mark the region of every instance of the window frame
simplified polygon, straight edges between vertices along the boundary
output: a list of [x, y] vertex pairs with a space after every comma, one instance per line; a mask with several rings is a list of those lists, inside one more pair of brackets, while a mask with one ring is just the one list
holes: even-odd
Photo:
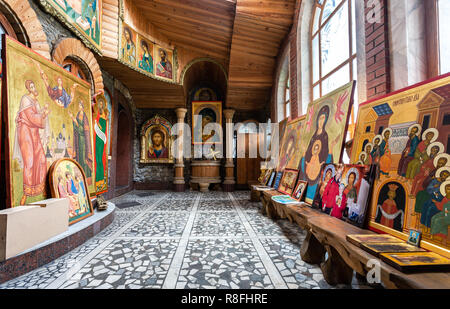
[[[354, 63], [357, 58], [357, 49], [355, 43], [355, 50], [353, 50], [353, 42], [357, 39], [353, 37], [353, 17], [352, 15], [354, 10], [352, 6], [353, 5], [352, 0], [342, 0], [341, 2], [327, 18], [326, 20], [322, 22], [323, 15], [325, 6], [328, 0], [324, 0], [323, 4], [319, 4], [318, 0], [314, 0], [313, 8], [313, 12], [310, 24], [310, 35], [309, 39], [310, 47], [310, 94], [313, 101], [324, 96], [323, 88], [323, 84], [327, 79], [347, 65], [349, 65], [349, 81], [355, 80], [354, 71]], [[348, 29], [349, 33], [349, 57], [330, 71], [326, 75], [322, 76], [322, 61], [321, 48], [322, 38], [321, 31], [331, 20], [336, 14], [346, 3], [348, 3], [348, 21], [349, 25]], [[320, 78], [316, 81], [314, 81], [314, 56], [318, 57], [319, 70], [318, 74]], [[314, 22], [318, 8], [320, 8], [319, 25], [317, 31], [313, 33]], [[318, 49], [315, 56], [313, 51], [313, 42], [316, 37], [318, 38]], [[314, 88], [319, 86], [319, 95], [316, 99], [314, 96]], [[356, 22], [356, 15], [355, 20]]]
[[[284, 119], [291, 116], [291, 102], [290, 83], [290, 75], [289, 73], [284, 86], [283, 101]], [[287, 99], [287, 94], [289, 91], [289, 99]], [[288, 110], [288, 106], [289, 104], [289, 108]]]
[[427, 72], [428, 78], [432, 78], [440, 75], [440, 57], [439, 34], [439, 19], [438, 4], [437, 0], [429, 0], [425, 2], [425, 24], [427, 25], [425, 29], [426, 33], [427, 57]]
[[[71, 73], [85, 81], [90, 82], [87, 78], [86, 74], [83, 71], [82, 67], [75, 61], [70, 58], [66, 58], [63, 63], [62, 66], [65, 70]], [[69, 70], [65, 69], [67, 68], [65, 67], [69, 65], [71, 65], [71, 69]]]
[[4, 29], [6, 34], [16, 40], [18, 40], [17, 36], [14, 30], [14, 29], [6, 17], [1, 11], [0, 14], [0, 24]]

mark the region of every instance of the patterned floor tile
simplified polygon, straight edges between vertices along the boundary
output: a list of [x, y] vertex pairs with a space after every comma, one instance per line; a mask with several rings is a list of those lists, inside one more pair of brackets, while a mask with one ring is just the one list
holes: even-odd
[[137, 216], [138, 216], [139, 212], [120, 212], [116, 211], [114, 221], [107, 227], [96, 236], [101, 237], [108, 237], [117, 232], [118, 228], [119, 229], [128, 223]]
[[237, 199], [244, 199], [249, 200], [250, 198], [250, 194], [251, 192], [247, 190], [243, 190], [245, 191], [238, 191], [232, 192], [232, 195]]
[[150, 213], [144, 216], [141, 220], [124, 232], [121, 236], [130, 237], [146, 237], [159, 236], [157, 237], [168, 236], [172, 237], [175, 236], [181, 236], [185, 227], [189, 213], [184, 212], [166, 213], [160, 213], [156, 212], [154, 213]]
[[198, 240], [190, 241], [188, 245], [176, 288], [196, 289], [201, 288], [239, 289], [262, 288], [274, 288], [266, 270], [263, 265], [260, 258], [251, 241], [252, 240]]
[[56, 260], [32, 272], [0, 285], [0, 289], [17, 288], [43, 288], [55, 286], [65, 288], [161, 288], [165, 287], [193, 289], [200, 288], [220, 288], [235, 289], [258, 288], [326, 289], [333, 288], [373, 288], [355, 278], [351, 285], [332, 287], [326, 283], [317, 265], [309, 265], [301, 260], [299, 249], [307, 234], [296, 225], [286, 220], [272, 220], [260, 214], [261, 203], [249, 202], [250, 191], [238, 191], [231, 194], [218, 191], [203, 193], [188, 191], [182, 193], [158, 191], [134, 191], [111, 201], [118, 203], [137, 202], [143, 205], [122, 209], [116, 209], [114, 221], [109, 227], [84, 244]]
[[153, 212], [154, 211], [187, 211], [191, 210], [194, 204], [195, 200], [195, 199], [176, 200], [170, 199], [171, 200], [166, 200], [162, 203], [159, 204], [150, 210]]
[[210, 192], [200, 193], [201, 195], [202, 200], [229, 200], [229, 193], [220, 191], [208, 191]]
[[237, 199], [236, 201], [238, 204], [237, 208], [238, 207], [244, 211], [255, 212], [260, 212], [262, 208], [262, 203], [260, 202], [253, 202], [247, 199]]
[[69, 280], [61, 287], [64, 288], [154, 288], [161, 288], [166, 277], [171, 262], [178, 244], [178, 240], [138, 240], [132, 241], [126, 240], [118, 240], [111, 244], [95, 257]]
[[203, 212], [199, 212], [196, 216], [191, 236], [246, 236], [248, 235], [237, 213], [233, 212], [217, 212], [211, 213]]
[[29, 273], [0, 285], [0, 289], [14, 289], [18, 288], [23, 289], [42, 289], [48, 286], [52, 282], [65, 273], [70, 268], [77, 265], [81, 259], [87, 255], [105, 241], [96, 237], [88, 241], [84, 244], [52, 262], [41, 267]]
[[228, 200], [218, 200], [206, 199], [202, 199], [199, 204], [198, 210], [201, 211], [233, 211], [234, 207], [232, 202]]

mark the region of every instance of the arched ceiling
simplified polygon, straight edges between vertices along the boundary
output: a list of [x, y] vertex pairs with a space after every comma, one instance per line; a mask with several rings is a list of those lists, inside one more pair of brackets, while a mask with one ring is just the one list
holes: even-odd
[[211, 61], [205, 60], [201, 60], [190, 65], [187, 69], [184, 75], [182, 80], [185, 93], [187, 98], [190, 91], [197, 86], [202, 85], [214, 85], [216, 89], [220, 92], [222, 96], [226, 96], [227, 84], [227, 78], [226, 73], [222, 67], [218, 64]]

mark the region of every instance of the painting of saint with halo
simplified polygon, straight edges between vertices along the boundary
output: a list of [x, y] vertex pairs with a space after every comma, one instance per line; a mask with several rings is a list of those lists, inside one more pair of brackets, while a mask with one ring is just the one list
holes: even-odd
[[313, 202], [319, 182], [322, 169], [323, 166], [330, 163], [337, 163], [341, 160], [343, 146], [345, 139], [348, 120], [353, 99], [354, 81], [317, 100], [309, 105], [304, 125], [303, 125], [300, 143], [301, 147], [300, 151], [301, 157], [299, 167], [299, 180], [307, 181], [308, 185], [305, 197], [305, 201], [310, 204]]

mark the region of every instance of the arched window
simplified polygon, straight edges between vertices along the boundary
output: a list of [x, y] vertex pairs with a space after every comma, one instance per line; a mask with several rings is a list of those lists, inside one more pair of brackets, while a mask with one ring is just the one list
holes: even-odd
[[69, 57], [65, 58], [63, 62], [62, 66], [66, 71], [70, 72], [81, 79], [87, 81], [91, 86], [91, 91], [92, 97], [95, 93], [94, 84], [92, 74], [88, 66], [81, 60], [77, 58], [69, 56]]
[[282, 57], [282, 60], [279, 65], [277, 74], [276, 91], [276, 114], [275, 121], [279, 122], [285, 119], [290, 116], [290, 86], [290, 82], [289, 55], [289, 47], [284, 49]]
[[450, 28], [450, 18], [449, 20], [450, 12], [450, 0], [438, 0], [437, 7], [438, 7], [439, 33], [439, 70], [440, 74], [444, 74], [450, 72], [450, 37], [448, 32]]
[[286, 80], [284, 96], [284, 113], [285, 117], [284, 118], [290, 117], [291, 113], [290, 94], [290, 76], [288, 76], [287, 80]]
[[[3, 47], [2, 38], [1, 34], [6, 34], [12, 37], [17, 40], [17, 37], [14, 30], [12, 26], [4, 15], [0, 12], [0, 53], [1, 55], [2, 45]], [[0, 65], [0, 75], [2, 69]], [[0, 64], [2, 60], [0, 58]]]
[[73, 60], [71, 59], [66, 59], [63, 64], [63, 68], [67, 71], [72, 73], [81, 79], [88, 81], [87, 80], [86, 75], [83, 71], [80, 65]]
[[311, 92], [314, 100], [323, 96], [352, 80], [356, 80], [357, 75], [356, 66], [356, 41], [355, 0], [315, 0], [313, 12], [313, 17], [311, 20], [311, 63], [312, 67], [311, 71]]

